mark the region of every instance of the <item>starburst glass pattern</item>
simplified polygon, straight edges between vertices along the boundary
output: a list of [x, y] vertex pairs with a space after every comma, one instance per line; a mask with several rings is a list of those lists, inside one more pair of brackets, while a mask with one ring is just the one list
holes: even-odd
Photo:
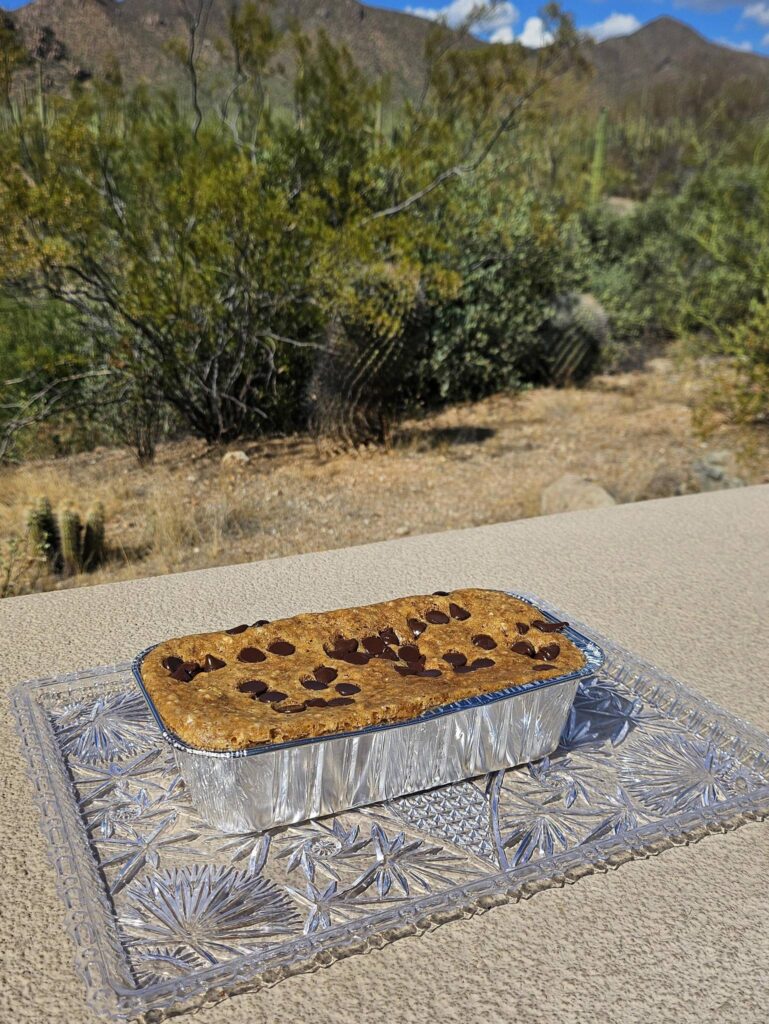
[[264, 832], [254, 831], [224, 835], [214, 831], [213, 835], [217, 837], [217, 851], [225, 855], [230, 862], [234, 864], [246, 860], [249, 874], [258, 874], [263, 868], [268, 858], [272, 837]]
[[[607, 652], [607, 667], [596, 683], [581, 688], [561, 747], [547, 760], [306, 824], [226, 835], [202, 820], [180, 778], [171, 749], [156, 738], [140, 749], [94, 760], [78, 741], [107, 710], [90, 717], [97, 702], [136, 695], [124, 666], [25, 684], [11, 699], [42, 811], [42, 827], [52, 847], [59, 882], [71, 912], [68, 921], [92, 1000], [106, 1016], [158, 1015], [207, 997], [213, 984], [220, 994], [269, 972], [276, 979], [312, 954], [332, 959], [340, 949], [383, 943], [412, 921], [441, 920], [443, 913], [486, 897], [547, 887], [606, 862], [607, 850], [635, 855], [647, 848], [662, 849], [677, 837], [696, 838], [715, 826], [732, 827], [769, 809], [769, 739], [610, 642], [598, 639]], [[121, 937], [122, 955], [114, 946], [115, 929]]]
[[167, 946], [197, 955], [209, 964], [256, 951], [301, 930], [301, 919], [293, 904], [279, 888], [261, 876], [229, 867], [206, 865], [162, 870], [132, 885], [126, 892], [127, 904], [120, 917], [120, 924], [129, 947], [136, 947], [146, 956], [146, 947]]
[[113, 896], [126, 886], [139, 872], [145, 865], [156, 870], [159, 866], [161, 849], [165, 855], [186, 854], [186, 845], [197, 837], [196, 832], [174, 832], [177, 816], [175, 812], [160, 821], [152, 824], [151, 830], [145, 833], [124, 825], [120, 832], [98, 841], [100, 864], [103, 870], [121, 864], [119, 872], [110, 883], [110, 891]]
[[517, 866], [579, 846], [602, 819], [599, 808], [585, 809], [566, 805], [557, 792], [539, 800], [522, 796], [515, 780], [508, 777], [516, 773], [498, 773], [491, 790], [491, 798], [499, 858], [502, 867]]
[[669, 722], [661, 713], [647, 706], [640, 697], [625, 695], [605, 677], [580, 684], [560, 742], [561, 749], [569, 751], [579, 747], [597, 747], [609, 743], [615, 747], [621, 744], [634, 729], [642, 726], [646, 731], [669, 728]]
[[305, 934], [324, 930], [339, 922], [352, 921], [372, 910], [372, 901], [355, 899], [360, 888], [339, 890], [338, 881], [334, 880], [322, 887], [309, 881], [304, 889], [287, 886], [286, 890], [306, 913], [303, 929]]
[[402, 830], [390, 838], [380, 824], [376, 823], [371, 826], [371, 836], [374, 860], [356, 880], [351, 887], [356, 891], [362, 891], [373, 885], [380, 899], [385, 899], [392, 892], [407, 897], [414, 893], [427, 893], [441, 890], [469, 876], [481, 874], [481, 870], [470, 865], [466, 858], [457, 856], [441, 846], [429, 845], [420, 839], [408, 839]]
[[113, 761], [156, 745], [157, 741], [157, 729], [142, 695], [133, 691], [70, 704], [61, 711], [52, 715], [52, 720], [62, 752], [83, 762]]
[[148, 986], [191, 974], [208, 963], [193, 951], [180, 946], [166, 947], [150, 947], [137, 951], [131, 958], [134, 974], [141, 986]]
[[517, 793], [520, 797], [538, 802], [560, 800], [566, 808], [577, 806], [592, 806], [604, 800], [607, 790], [612, 793], [614, 786], [611, 769], [608, 763], [608, 756], [598, 749], [591, 758], [580, 758], [567, 754], [557, 754], [506, 773], [505, 786], [510, 793]]
[[680, 735], [661, 738], [642, 737], [639, 741], [622, 751], [619, 757], [619, 774], [626, 789], [636, 801], [660, 815], [683, 812], [698, 807], [706, 807], [753, 788], [759, 780], [734, 758], [722, 752], [712, 744], [695, 737]]
[[120, 800], [124, 796], [131, 784], [163, 792], [166, 787], [160, 777], [168, 773], [168, 763], [160, 756], [160, 750], [154, 749], [129, 761], [106, 763], [102, 765], [82, 763], [72, 760], [70, 765], [79, 794], [79, 802], [81, 809], [115, 792]]
[[141, 819], [146, 821], [161, 814], [166, 814], [173, 809], [174, 786], [167, 792], [162, 792], [157, 796], [151, 796], [147, 789], [141, 787], [130, 791], [124, 788], [110, 800], [95, 804], [89, 802], [83, 809], [87, 829], [93, 834], [97, 832], [103, 838], [109, 838], [114, 835], [115, 829], [127, 824], [134, 825]]
[[341, 866], [358, 856], [370, 845], [371, 840], [367, 837], [361, 839], [359, 826], [346, 827], [340, 819], [333, 819], [330, 824], [324, 821], [313, 822], [303, 826], [291, 827], [284, 833], [275, 835], [274, 842], [280, 849], [276, 859], [285, 861], [285, 869], [288, 875], [299, 867], [310, 881], [314, 881], [317, 872], [339, 882]]

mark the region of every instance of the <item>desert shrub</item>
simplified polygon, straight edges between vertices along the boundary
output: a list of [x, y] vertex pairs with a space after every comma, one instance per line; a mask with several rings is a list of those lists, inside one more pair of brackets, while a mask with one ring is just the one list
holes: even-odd
[[761, 297], [751, 302], [747, 317], [740, 323], [721, 331], [715, 341], [714, 347], [727, 359], [728, 372], [716, 374], [706, 401], [710, 407], [718, 407], [737, 423], [744, 426], [759, 425], [766, 427], [769, 423], [769, 291], [765, 290]]
[[581, 287], [585, 279], [584, 253], [575, 223], [563, 219], [553, 205], [529, 192], [513, 190], [503, 192], [463, 191], [452, 209], [451, 258], [447, 266], [459, 281], [455, 296], [434, 305], [429, 327], [430, 342], [424, 372], [425, 397], [443, 401], [474, 399], [495, 391], [519, 387], [521, 383], [548, 380], [547, 329], [555, 311], [558, 298]]

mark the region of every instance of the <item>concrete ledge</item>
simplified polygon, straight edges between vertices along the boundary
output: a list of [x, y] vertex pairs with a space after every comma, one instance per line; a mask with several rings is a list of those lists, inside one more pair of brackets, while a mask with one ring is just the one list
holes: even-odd
[[[0, 601], [0, 677], [5, 688], [17, 680], [127, 659], [144, 646], [163, 637], [251, 620], [463, 585], [518, 587], [538, 593], [677, 675], [687, 683], [765, 730], [769, 730], [769, 486], [560, 515], [258, 563]], [[536, 1022], [734, 1021], [763, 1023], [769, 967], [769, 828], [758, 824], [620, 870], [492, 912], [286, 982], [263, 993], [240, 997], [194, 1015], [198, 1022], [373, 1022], [490, 1020]], [[71, 966], [74, 952], [63, 932], [62, 915], [5, 701], [0, 706], [0, 772], [4, 813], [0, 822], [0, 937], [6, 961], [0, 985], [0, 1021], [90, 1021], [79, 980]]]

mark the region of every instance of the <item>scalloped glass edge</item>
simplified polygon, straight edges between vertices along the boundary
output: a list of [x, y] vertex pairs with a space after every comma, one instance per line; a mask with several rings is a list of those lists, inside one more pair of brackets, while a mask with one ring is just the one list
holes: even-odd
[[[131, 672], [131, 661], [17, 684], [10, 692], [10, 700], [59, 893], [65, 905], [65, 926], [76, 948], [75, 967], [86, 985], [86, 1000], [94, 1012], [121, 1022], [142, 1016], [147, 1022], [162, 1020], [169, 1012], [182, 1013], [231, 995], [273, 985], [291, 975], [323, 968], [342, 958], [374, 949], [402, 937], [424, 933], [452, 920], [469, 917], [503, 903], [525, 899], [545, 889], [573, 883], [586, 875], [615, 868], [630, 860], [655, 855], [671, 847], [696, 842], [710, 834], [726, 832], [769, 815], [769, 786], [638, 828], [631, 833], [608, 836], [527, 865], [500, 871], [474, 882], [415, 900], [408, 907], [374, 914], [364, 922], [334, 926], [318, 936], [302, 936], [278, 948], [228, 961], [192, 975], [138, 989], [130, 983], [114, 923], [112, 909], [76, 809], [71, 784], [38, 695], [50, 687]], [[769, 736], [688, 688], [661, 670], [536, 596], [516, 591], [517, 595], [569, 622], [604, 649], [607, 664], [618, 659], [635, 677], [631, 688], [670, 717], [757, 769], [769, 770]]]

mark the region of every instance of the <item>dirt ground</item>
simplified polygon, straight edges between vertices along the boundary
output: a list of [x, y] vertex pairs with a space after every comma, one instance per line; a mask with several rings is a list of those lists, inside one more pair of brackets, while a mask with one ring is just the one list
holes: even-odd
[[[620, 503], [694, 492], [702, 487], [692, 467], [713, 451], [739, 453], [740, 441], [726, 424], [703, 440], [692, 424], [692, 409], [701, 388], [701, 373], [680, 366], [663, 356], [630, 373], [594, 378], [586, 388], [541, 388], [455, 407], [401, 426], [392, 447], [321, 457], [310, 438], [294, 437], [233, 445], [248, 455], [248, 462], [233, 467], [222, 465], [223, 452], [193, 440], [163, 444], [153, 466], [141, 469], [128, 451], [103, 449], [59, 460], [30, 463], [0, 472], [0, 558], [8, 559], [8, 539], [23, 535], [26, 514], [35, 500], [46, 494], [55, 508], [72, 507], [84, 515], [95, 501], [106, 505], [109, 562], [97, 571], [62, 580], [38, 572], [20, 580], [10, 593], [90, 584], [358, 544], [398, 536], [460, 528], [538, 515], [542, 489], [567, 471], [597, 481]], [[769, 445], [759, 438], [748, 462], [734, 455], [733, 468], [746, 483], [769, 482]]]

